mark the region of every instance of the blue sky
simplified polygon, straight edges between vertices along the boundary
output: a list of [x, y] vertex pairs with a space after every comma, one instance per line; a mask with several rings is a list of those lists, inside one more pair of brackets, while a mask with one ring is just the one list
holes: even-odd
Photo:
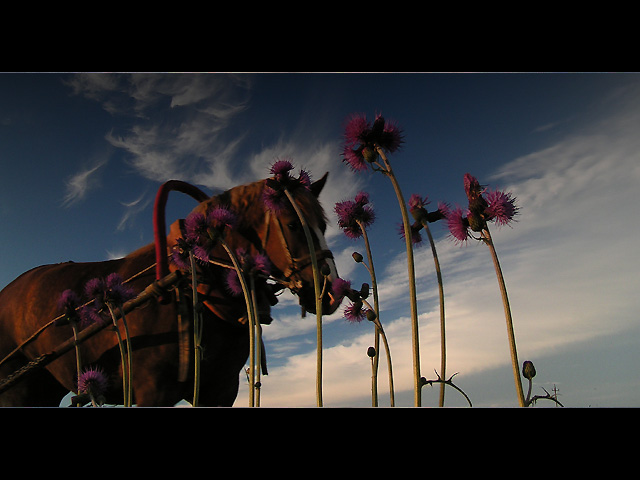
[[[338, 273], [357, 285], [368, 280], [366, 271], [351, 260], [352, 251], [364, 252], [364, 243], [345, 238], [335, 224], [333, 205], [363, 190], [369, 192], [377, 217], [369, 232], [380, 285], [381, 319], [390, 340], [397, 406], [413, 405], [409, 313], [404, 244], [395, 233], [401, 214], [390, 182], [380, 174], [351, 172], [340, 159], [343, 124], [350, 113], [381, 114], [402, 126], [405, 146], [390, 158], [406, 198], [415, 193], [452, 204], [464, 204], [463, 175], [469, 171], [484, 184], [513, 192], [520, 209], [519, 222], [493, 231], [509, 292], [520, 361], [531, 359], [535, 363], [534, 395], [557, 386], [563, 404], [575, 407], [640, 407], [638, 364], [638, 258], [634, 255], [638, 229], [633, 198], [640, 176], [638, 125], [640, 121], [640, 75], [623, 73], [468, 73], [152, 74], [43, 74], [1, 73], [0, 78], [0, 161], [4, 186], [0, 193], [4, 246], [0, 261], [0, 289], [25, 270], [44, 263], [103, 260], [123, 255], [153, 240], [151, 216], [154, 196], [161, 182], [175, 178], [194, 183], [213, 194], [238, 184], [266, 177], [273, 159], [287, 157], [317, 178], [329, 171], [329, 181], [321, 199], [332, 221], [326, 237], [337, 259]], [[433, 224], [446, 293], [448, 373], [459, 372], [455, 379], [478, 407], [516, 407], [503, 310], [488, 249], [482, 245], [457, 246], [448, 238], [444, 225]], [[264, 328], [270, 374], [263, 379], [262, 406], [315, 406], [315, 316], [301, 318], [293, 297], [285, 297], [276, 309], [273, 324]], [[324, 404], [328, 406], [370, 406], [370, 366], [366, 351], [373, 341], [372, 324], [347, 324], [339, 312], [324, 319]], [[436, 283], [430, 248], [416, 249], [422, 375], [432, 379], [439, 364], [439, 320]], [[170, 197], [166, 221], [185, 217], [193, 206], [192, 198]], [[380, 405], [388, 405], [385, 362], [380, 363]], [[424, 387], [423, 406], [437, 406], [438, 388]], [[466, 401], [453, 390], [447, 390], [447, 406], [464, 406]], [[247, 386], [242, 384], [236, 406], [247, 406]]]

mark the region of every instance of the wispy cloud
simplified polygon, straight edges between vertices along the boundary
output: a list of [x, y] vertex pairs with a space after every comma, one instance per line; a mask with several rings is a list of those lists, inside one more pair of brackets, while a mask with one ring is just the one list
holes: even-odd
[[151, 203], [151, 198], [148, 197], [146, 192], [143, 192], [139, 197], [129, 202], [121, 202], [122, 206], [126, 208], [118, 224], [117, 228], [118, 232], [124, 230], [131, 222], [135, 221], [137, 215], [144, 211]]
[[244, 75], [218, 74], [137, 74], [125, 75], [85, 74], [72, 77], [69, 82], [75, 93], [84, 95], [101, 103], [105, 109], [114, 115], [128, 115], [134, 120], [128, 130], [108, 133], [105, 138], [114, 146], [127, 152], [129, 162], [140, 175], [151, 180], [160, 181], [176, 178], [218, 189], [225, 189], [237, 184], [235, 177], [238, 173], [234, 167], [234, 156], [243, 138], [243, 134], [232, 135], [227, 131], [230, 123], [247, 108], [251, 92], [250, 76]]
[[[637, 322], [637, 273], [640, 269], [640, 259], [636, 254], [635, 198], [640, 180], [640, 141], [635, 128], [640, 120], [638, 96], [626, 97], [627, 106], [575, 134], [570, 134], [554, 145], [508, 163], [483, 182], [512, 191], [522, 209], [519, 222], [512, 227], [494, 228], [493, 234], [507, 284], [521, 361], [558, 353], [571, 346], [627, 330]], [[439, 234], [438, 251], [443, 271], [446, 297], [448, 373], [460, 372], [459, 381], [464, 383], [465, 375], [476, 375], [510, 362], [503, 309], [495, 274], [488, 249], [479, 243], [460, 248]], [[372, 328], [344, 324], [342, 340], [324, 346], [324, 399], [326, 405], [366, 405], [370, 384], [370, 368], [365, 353], [372, 340]], [[406, 265], [404, 254], [400, 254], [380, 276], [381, 318], [390, 342], [397, 392], [412, 389], [411, 344], [407, 296]], [[308, 352], [290, 357], [283, 367], [272, 368], [263, 383], [262, 405], [267, 406], [314, 406], [315, 350], [313, 345]], [[420, 319], [421, 371], [429, 378], [439, 366], [439, 318], [435, 278], [430, 248], [416, 250]], [[384, 388], [386, 371], [380, 370], [380, 386]], [[266, 327], [264, 335], [268, 340], [270, 327]]]
[[68, 207], [85, 198], [88, 192], [99, 185], [98, 172], [108, 161], [105, 157], [92, 162], [90, 166], [84, 168], [70, 177], [65, 183], [65, 195], [62, 203], [64, 207]]

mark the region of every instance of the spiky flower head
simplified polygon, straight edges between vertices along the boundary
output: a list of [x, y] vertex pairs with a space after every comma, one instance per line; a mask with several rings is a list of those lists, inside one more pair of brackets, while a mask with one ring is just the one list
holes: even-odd
[[94, 324], [103, 325], [107, 323], [106, 313], [101, 309], [96, 307], [95, 304], [89, 304], [80, 308], [79, 312], [79, 316], [81, 321], [81, 326], [86, 327]]
[[344, 161], [356, 172], [367, 170], [368, 164], [377, 160], [376, 146], [390, 153], [395, 152], [401, 145], [403, 141], [403, 135], [401, 130], [394, 121], [385, 121], [383, 116], [378, 113], [372, 125], [367, 119], [365, 114], [353, 114], [347, 121], [344, 132], [345, 143], [343, 149]]
[[510, 223], [518, 213], [519, 208], [515, 204], [515, 199], [510, 192], [507, 193], [495, 190], [487, 192], [486, 199], [488, 205], [485, 211], [485, 217], [487, 221], [494, 220], [496, 224], [501, 226]]
[[447, 219], [447, 223], [450, 234], [456, 243], [460, 244], [466, 242], [470, 235], [468, 230], [469, 224], [467, 219], [461, 207], [457, 207], [450, 211]]
[[[415, 222], [410, 225], [411, 243], [416, 247], [420, 247], [423, 243], [423, 238], [421, 233], [422, 225], [420, 222]], [[401, 222], [396, 225], [398, 236], [403, 239], [405, 239], [405, 229], [404, 224], [405, 223]]]
[[336, 300], [341, 300], [351, 292], [351, 282], [342, 278], [338, 277], [333, 281], [331, 286], [332, 292], [336, 298]]
[[356, 239], [362, 236], [363, 232], [362, 230], [367, 228], [375, 221], [375, 212], [369, 204], [369, 195], [365, 192], [359, 192], [354, 199], [336, 203], [334, 210], [338, 217], [338, 225], [349, 238]]
[[70, 289], [68, 289], [63, 291], [58, 301], [57, 307], [59, 312], [63, 313], [64, 317], [55, 322], [56, 325], [62, 325], [66, 324], [70, 321], [80, 321], [78, 309], [80, 306], [80, 297], [76, 292]]
[[193, 212], [186, 218], [184, 223], [185, 229], [185, 241], [187, 242], [183, 247], [189, 245], [192, 249], [194, 255], [199, 261], [207, 262], [210, 260], [210, 256], [213, 250], [223, 236], [226, 229], [233, 229], [237, 226], [238, 220], [236, 214], [226, 207], [222, 205], [217, 205], [205, 214], [201, 212]]
[[519, 209], [515, 203], [515, 198], [512, 194], [496, 190], [489, 190], [482, 186], [474, 176], [466, 173], [463, 179], [464, 189], [468, 199], [468, 207], [465, 214], [459, 207], [447, 214], [447, 221], [452, 238], [458, 242], [463, 242], [470, 237], [469, 230], [479, 232], [485, 229], [488, 221], [493, 221], [500, 226], [506, 225], [511, 222], [518, 213]]
[[364, 307], [362, 301], [354, 301], [344, 309], [344, 316], [349, 322], [354, 323], [358, 323], [363, 321], [367, 316], [367, 311], [368, 309]]
[[191, 267], [190, 256], [189, 252], [192, 248], [192, 244], [186, 240], [180, 237], [173, 246], [171, 250], [171, 259], [172, 263], [176, 265], [179, 269], [183, 270], [187, 270]]
[[100, 367], [96, 367], [85, 369], [78, 378], [78, 394], [90, 394], [95, 398], [104, 395], [108, 387], [108, 380], [106, 375]]
[[270, 167], [270, 172], [273, 176], [265, 181], [265, 186], [262, 197], [265, 207], [269, 210], [279, 213], [283, 210], [289, 207], [289, 201], [284, 191], [286, 189], [291, 193], [301, 188], [308, 190], [311, 188], [311, 176], [306, 170], [301, 169], [297, 178], [290, 174], [294, 167], [290, 160], [289, 159], [278, 160]]
[[[246, 250], [241, 248], [236, 251], [236, 257], [244, 275], [261, 275], [265, 278], [271, 274], [271, 263], [269, 259], [266, 255], [259, 253], [255, 255], [249, 254]], [[235, 296], [243, 294], [242, 286], [239, 278], [238, 273], [235, 269], [230, 269], [227, 275], [226, 281], [228, 290]]]
[[134, 289], [124, 283], [122, 277], [117, 273], [110, 273], [105, 280], [105, 301], [107, 301], [117, 305], [121, 305], [135, 297], [135, 293]]
[[473, 200], [482, 194], [484, 190], [480, 184], [476, 177], [466, 172], [463, 177], [463, 183], [465, 192], [469, 200]]

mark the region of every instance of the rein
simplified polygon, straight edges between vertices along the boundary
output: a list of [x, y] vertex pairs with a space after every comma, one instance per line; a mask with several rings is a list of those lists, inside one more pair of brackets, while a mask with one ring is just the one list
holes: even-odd
[[[276, 232], [288, 259], [288, 266], [283, 273], [284, 279], [272, 277], [275, 281], [290, 289], [293, 293], [297, 293], [303, 286], [303, 282], [301, 274], [303, 270], [312, 264], [311, 257], [311, 253], [298, 257], [294, 257], [284, 234], [284, 229], [282, 223], [276, 215], [275, 218], [277, 228]], [[267, 209], [265, 225], [266, 223], [263, 245], [266, 245], [271, 231], [271, 211]], [[317, 259], [320, 260], [329, 258], [334, 259], [331, 250], [317, 249], [315, 253]]]

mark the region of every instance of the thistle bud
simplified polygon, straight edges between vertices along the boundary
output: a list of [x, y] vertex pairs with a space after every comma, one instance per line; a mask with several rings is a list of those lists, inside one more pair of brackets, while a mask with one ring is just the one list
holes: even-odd
[[527, 360], [527, 361], [523, 362], [523, 367], [522, 371], [523, 375], [526, 379], [530, 380], [536, 375], [536, 371], [534, 366], [532, 362]]
[[468, 223], [472, 231], [477, 232], [481, 232], [485, 226], [485, 222], [483, 218], [479, 215], [472, 212], [467, 216]]
[[369, 309], [366, 312], [366, 314], [367, 320], [373, 322], [377, 317], [376, 313], [373, 310]]
[[329, 276], [331, 273], [331, 269], [327, 263], [323, 263], [320, 270], [322, 275], [325, 277]]
[[373, 346], [369, 346], [367, 350], [367, 355], [371, 358], [375, 357], [376, 355], [376, 350]]
[[363, 283], [361, 287], [360, 294], [361, 298], [364, 299], [368, 298], [370, 288], [368, 283]]
[[367, 146], [362, 150], [362, 154], [364, 158], [367, 162], [371, 163], [377, 160], [378, 156], [378, 151], [371, 147]]
[[355, 262], [360, 263], [363, 261], [363, 257], [360, 253], [356, 252], [353, 252], [352, 256]]

